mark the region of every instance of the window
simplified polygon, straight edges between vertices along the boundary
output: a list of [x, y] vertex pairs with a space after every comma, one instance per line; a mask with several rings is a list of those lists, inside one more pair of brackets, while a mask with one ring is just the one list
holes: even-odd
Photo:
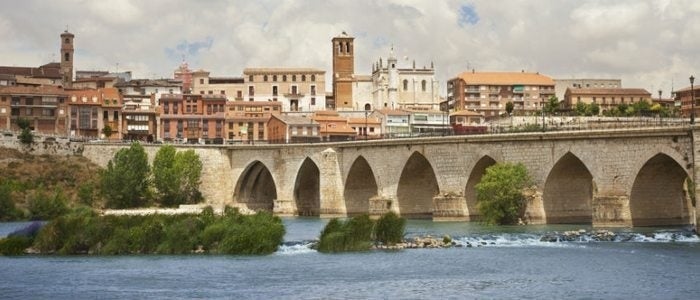
[[118, 111], [114, 111], [113, 114], [113, 119], [111, 120], [115, 121], [118, 120]]
[[240, 90], [238, 90], [236, 96], [236, 98], [237, 100], [242, 99], [242, 91]]
[[65, 53], [64, 56], [64, 61], [70, 61], [70, 55], [69, 53]]
[[250, 96], [254, 96], [254, 86], [249, 86], [248, 89], [248, 95]]
[[306, 75], [302, 74], [301, 77], [301, 81], [304, 82], [306, 81]]
[[426, 80], [422, 80], [421, 83], [421, 88], [424, 93], [426, 90], [427, 85]]
[[211, 90], [209, 90], [208, 93], [209, 94], [211, 95], [212, 93], [213, 95], [213, 91]]
[[254, 76], [253, 75], [249, 75], [249, 82], [253, 82], [254, 80]]
[[406, 91], [407, 91], [408, 87], [408, 80], [404, 79], [406, 80], [403, 80], [403, 90]]
[[272, 79], [274, 83], [275, 82], [277, 81], [277, 75], [273, 75]]
[[225, 95], [225, 90], [222, 90], [220, 91], [221, 95]]
[[48, 117], [52, 117], [56, 114], [55, 113], [54, 109], [43, 109], [42, 112], [42, 116]]
[[268, 75], [264, 75], [263, 77], [263, 81], [266, 82], [268, 81]]
[[316, 105], [316, 98], [314, 97], [312, 97], [310, 102], [311, 104], [312, 105]]
[[233, 130], [233, 127], [234, 123], [233, 122], [229, 122], [228, 124], [228, 128], [229, 130]]
[[313, 96], [317, 95], [316, 94], [316, 87], [315, 85], [311, 85], [310, 88], [310, 94]]
[[170, 122], [169, 120], [165, 120], [164, 123], [164, 132], [169, 132], [170, 130]]
[[108, 111], [103, 111], [103, 119], [107, 120], [108, 118]]
[[313, 82], [317, 81], [316, 80], [315, 74], [312, 74], [311, 77], [311, 81]]
[[188, 105], [186, 107], [186, 111], [187, 113], [191, 113], [192, 112], [191, 107], [192, 106]]
[[297, 91], [297, 86], [291, 86], [291, 94], [296, 95], [298, 90]]
[[200, 84], [204, 84], [204, 79], [200, 79], [199, 82]]
[[66, 38], [64, 41], [65, 44], [69, 44], [70, 42], [69, 38]]
[[297, 80], [296, 75], [292, 75], [292, 82], [295, 82]]
[[273, 86], [272, 89], [272, 94], [273, 96], [277, 96], [278, 94], [278, 88], [277, 86]]

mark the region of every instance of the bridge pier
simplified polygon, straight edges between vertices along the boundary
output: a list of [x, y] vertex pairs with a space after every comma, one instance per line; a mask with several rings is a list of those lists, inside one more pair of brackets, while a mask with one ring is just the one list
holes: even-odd
[[368, 214], [374, 217], [378, 217], [391, 211], [397, 212], [393, 204], [394, 202], [392, 198], [385, 197], [379, 196], [374, 196], [369, 199], [369, 209]]
[[593, 214], [592, 223], [593, 227], [632, 227], [632, 218], [630, 213], [629, 200], [629, 196], [620, 195], [622, 196], [609, 195], [611, 196], [598, 195], [593, 197], [592, 202], [592, 208]]
[[459, 195], [452, 193], [445, 193], [434, 196], [432, 202], [433, 210], [432, 215], [433, 221], [469, 221], [469, 215], [467, 211], [467, 206], [465, 197], [463, 195]]

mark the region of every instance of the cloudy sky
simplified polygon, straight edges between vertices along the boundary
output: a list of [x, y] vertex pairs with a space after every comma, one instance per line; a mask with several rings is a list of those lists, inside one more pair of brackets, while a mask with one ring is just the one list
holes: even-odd
[[76, 68], [82, 70], [131, 70], [137, 78], [171, 77], [174, 69], [185, 59], [193, 69], [210, 70], [213, 76], [240, 76], [245, 67], [312, 67], [327, 70], [327, 81], [331, 72], [331, 38], [345, 31], [355, 37], [356, 73], [369, 75], [372, 63], [387, 55], [392, 44], [406, 68], [415, 60], [418, 68], [434, 61], [438, 79], [444, 88], [445, 81], [466, 70], [489, 71], [525, 71], [539, 72], [555, 78], [622, 78], [623, 86], [647, 88], [655, 97], [660, 88], [667, 97], [672, 86], [678, 89], [689, 85], [688, 75], [700, 75], [700, 0], [592, 0], [588, 1], [534, 0], [521, 1], [399, 0], [376, 1], [362, 0], [266, 0], [248, 1], [222, 0], [200, 1], [178, 0], [54, 0], [24, 0], [8, 2], [0, 12], [0, 65], [35, 66], [59, 59], [59, 34], [66, 28], [76, 35]]

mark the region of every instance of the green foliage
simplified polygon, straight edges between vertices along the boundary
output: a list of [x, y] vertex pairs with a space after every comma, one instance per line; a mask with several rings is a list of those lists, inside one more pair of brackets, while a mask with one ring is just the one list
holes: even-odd
[[19, 137], [20, 142], [27, 145], [33, 143], [34, 137], [30, 129], [28, 128], [24, 128], [26, 129], [22, 129], [18, 137]]
[[578, 102], [575, 107], [574, 110], [575, 114], [579, 116], [596, 116], [600, 114], [600, 107], [597, 103], [585, 104], [587, 103]]
[[214, 215], [212, 210], [207, 210], [197, 215], [157, 215], [135, 216], [98, 216], [87, 209], [73, 212], [49, 222], [39, 233], [33, 245], [43, 253], [120, 255], [129, 254], [189, 254], [200, 248], [211, 253], [238, 254], [267, 254], [275, 252], [282, 241], [285, 231], [281, 219], [269, 213], [261, 213], [249, 216], [245, 216], [233, 211], [223, 216]]
[[18, 118], [17, 121], [17, 126], [22, 130], [29, 129], [30, 127], [30, 120], [25, 118]]
[[113, 134], [114, 133], [112, 127], [108, 125], [105, 125], [101, 131], [108, 140]]
[[158, 191], [160, 203], [165, 206], [176, 206], [180, 204], [191, 204], [199, 202], [202, 198], [199, 188], [202, 169], [203, 165], [197, 154], [192, 150], [177, 152], [172, 145], [167, 145], [160, 148], [155, 157], [153, 165], [154, 183], [155, 187]]
[[395, 212], [389, 212], [389, 213], [382, 215], [377, 221], [375, 229], [375, 236], [377, 241], [382, 243], [386, 245], [392, 245], [401, 242], [403, 238], [405, 227], [406, 219], [399, 217]]
[[545, 105], [544, 109], [545, 113], [550, 114], [552, 114], [556, 112], [559, 108], [559, 99], [555, 96], [550, 96], [550, 97]]
[[17, 209], [12, 195], [12, 185], [8, 182], [3, 182], [0, 186], [0, 221], [4, 222], [7, 221], [12, 221], [21, 219], [25, 216], [21, 210]]
[[366, 214], [360, 216], [354, 217], [344, 222], [342, 222], [335, 218], [330, 220], [321, 233], [317, 249], [320, 252], [327, 252], [365, 251], [370, 249], [372, 245], [372, 235], [374, 226], [374, 222]]
[[129, 149], [122, 149], [117, 152], [115, 156], [108, 164], [107, 169], [102, 172], [101, 177], [101, 190], [107, 201], [107, 207], [120, 209], [124, 208], [141, 207], [147, 202], [147, 195], [149, 183], [148, 179], [149, 169], [148, 161], [146, 153], [143, 147], [138, 143], [132, 143]]
[[64, 193], [59, 189], [54, 192], [53, 196], [47, 195], [47, 193], [43, 191], [36, 191], [28, 201], [28, 208], [30, 219], [35, 220], [50, 220], [60, 216], [68, 212], [67, 202], [68, 200]]
[[165, 206], [174, 206], [182, 202], [182, 196], [179, 192], [180, 183], [178, 174], [174, 170], [176, 151], [175, 147], [171, 145], [166, 145], [161, 147], [154, 157], [153, 166], [153, 183], [158, 193], [160, 203]]
[[514, 105], [511, 101], [507, 101], [509, 102], [506, 102], [505, 109], [508, 115], [511, 115], [514, 109]]
[[0, 255], [12, 256], [13, 255], [19, 255], [23, 254], [25, 249], [29, 248], [33, 242], [32, 238], [16, 236], [17, 237], [9, 237], [0, 239]]
[[239, 216], [231, 215], [227, 216], [225, 222], [231, 226], [220, 243], [218, 250], [219, 253], [228, 254], [242, 254], [246, 255], [257, 254], [269, 254], [275, 252], [283, 240], [285, 232], [284, 226], [280, 218], [267, 212], [261, 212], [250, 216]]
[[482, 216], [482, 220], [488, 224], [513, 224], [517, 222], [518, 218], [522, 216], [525, 200], [522, 191], [530, 182], [527, 170], [523, 164], [498, 163], [486, 169], [486, 172], [479, 183], [475, 186], [477, 194], [477, 207]]
[[89, 206], [92, 206], [94, 201], [95, 187], [93, 183], [91, 182], [81, 183], [78, 189], [77, 195], [79, 203]]

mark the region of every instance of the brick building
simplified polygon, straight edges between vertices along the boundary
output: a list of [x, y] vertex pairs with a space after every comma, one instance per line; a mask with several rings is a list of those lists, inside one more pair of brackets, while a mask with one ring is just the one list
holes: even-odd
[[179, 94], [163, 94], [159, 102], [160, 118], [160, 129], [159, 136], [166, 141], [180, 140], [190, 143], [223, 143], [226, 100], [225, 96], [219, 95]]
[[268, 101], [264, 102], [260, 101], [228, 101], [226, 104], [226, 123], [225, 134], [229, 143], [242, 142], [249, 142], [260, 141], [269, 139], [268, 133], [268, 129], [266, 125], [272, 115], [280, 115], [282, 110], [280, 102]]
[[18, 130], [16, 123], [19, 118], [24, 118], [30, 121], [30, 128], [38, 132], [48, 134], [65, 134], [67, 127], [67, 106], [66, 99], [68, 95], [62, 88], [54, 86], [40, 86], [36, 87], [28, 86], [5, 86], [0, 88], [0, 129], [9, 130]]
[[631, 104], [644, 101], [651, 103], [651, 93], [650, 93], [644, 89], [634, 88], [568, 88], [565, 93], [565, 94], [562, 106], [567, 109], [572, 109], [576, 107], [577, 103], [581, 103], [590, 104], [595, 103], [599, 105], [601, 113], [606, 110], [616, 107], [620, 104]]

